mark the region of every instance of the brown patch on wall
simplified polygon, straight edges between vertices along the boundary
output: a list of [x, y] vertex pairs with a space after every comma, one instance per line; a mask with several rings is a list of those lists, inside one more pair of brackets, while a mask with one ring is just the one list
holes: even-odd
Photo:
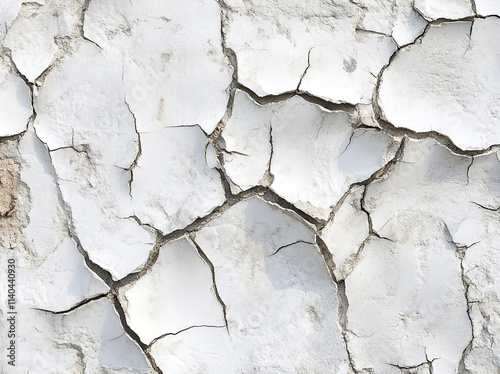
[[22, 234], [23, 227], [27, 226], [28, 218], [22, 206], [29, 206], [29, 198], [26, 194], [28, 191], [23, 192], [20, 177], [21, 167], [18, 149], [19, 138], [13, 138], [9, 139], [2, 139], [0, 142], [0, 248], [5, 250], [14, 249], [24, 251], [24, 244]]
[[10, 217], [14, 215], [17, 209], [17, 205], [19, 193], [19, 177], [20, 171], [19, 164], [15, 163], [13, 159], [0, 159], [0, 217]]

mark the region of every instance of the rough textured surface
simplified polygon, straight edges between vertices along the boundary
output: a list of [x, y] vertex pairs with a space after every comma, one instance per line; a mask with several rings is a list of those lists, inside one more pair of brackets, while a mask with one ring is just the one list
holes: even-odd
[[417, 132], [427, 132], [434, 131], [449, 137], [454, 144], [463, 150], [476, 150], [485, 149], [494, 144], [500, 143], [499, 103], [500, 99], [500, 78], [497, 70], [500, 65], [500, 44], [495, 37], [500, 31], [500, 18], [491, 17], [467, 22], [447, 22], [431, 26], [420, 42], [399, 51], [395, 58], [382, 75], [378, 102], [382, 112], [382, 117], [396, 126], [410, 129]]
[[490, 374], [500, 373], [500, 74], [500, 3], [496, 0], [353, 0], [349, 1], [247, 0], [130, 1], [126, 0], [0, 0], [0, 309], [0, 373], [11, 374], [41, 373], [128, 374]]
[[[195, 327], [178, 336], [166, 336], [153, 344], [152, 352], [163, 372], [201, 372], [207, 373], [234, 372], [244, 372], [251, 368], [256, 372], [278, 371], [335, 372], [344, 370], [348, 365], [348, 359], [336, 318], [338, 304], [335, 285], [330, 278], [314, 239], [313, 229], [301, 221], [297, 215], [254, 197], [247, 201], [239, 203], [211, 222], [195, 236], [195, 242], [212, 266], [219, 296], [224, 305], [226, 328]], [[177, 313], [183, 313], [181, 307]]]

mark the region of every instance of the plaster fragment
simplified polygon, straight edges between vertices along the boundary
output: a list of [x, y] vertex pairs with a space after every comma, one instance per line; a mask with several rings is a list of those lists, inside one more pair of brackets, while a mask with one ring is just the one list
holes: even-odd
[[494, 0], [475, 0], [477, 14], [484, 17], [492, 15], [495, 15], [500, 17], [500, 3]]
[[161, 248], [158, 259], [146, 275], [132, 285], [126, 287], [120, 291], [120, 299], [123, 305], [130, 326], [139, 336], [145, 344], [149, 344], [154, 339], [169, 334], [176, 334], [192, 326], [212, 325], [221, 326], [225, 324], [221, 307], [216, 298], [212, 284], [212, 275], [209, 267], [198, 254], [196, 249], [185, 237], [166, 244]]
[[233, 70], [222, 51], [220, 8], [216, 0], [202, 1], [191, 0], [184, 1], [182, 7], [175, 1], [156, 1], [92, 0], [86, 13], [84, 29], [86, 36], [95, 41], [107, 52], [118, 50], [122, 54], [123, 76], [126, 98], [137, 119], [138, 130], [142, 132], [158, 131], [170, 126], [187, 125], [198, 125], [207, 133], [211, 133], [224, 114], [229, 97], [226, 90], [231, 82]]
[[382, 117], [397, 127], [406, 128], [418, 132], [438, 132], [448, 137], [459, 148], [465, 150], [482, 150], [500, 142], [499, 119], [500, 78], [495, 69], [500, 66], [499, 53], [500, 45], [493, 35], [500, 33], [500, 20], [495, 17], [483, 19], [476, 19], [472, 22], [446, 22], [431, 26], [420, 42], [400, 50], [381, 77], [378, 98]]
[[209, 141], [198, 126], [190, 127], [166, 128], [158, 133], [141, 133], [142, 154], [134, 171], [134, 179], [131, 192], [135, 215], [143, 222], [151, 225], [160, 230], [165, 234], [175, 230], [183, 228], [198, 218], [206, 215], [218, 206], [223, 204], [225, 198], [219, 175], [215, 169], [208, 167], [205, 158], [205, 149]]
[[361, 254], [362, 259], [345, 281], [349, 307], [347, 312], [349, 347], [357, 371], [367, 367], [373, 368], [374, 372], [400, 373], [400, 368], [393, 366], [412, 367], [433, 360], [433, 368], [441, 373], [455, 373], [463, 352], [471, 338], [471, 327], [467, 312], [467, 305], [461, 278], [460, 263], [454, 252], [454, 247], [448, 243], [443, 224], [427, 215], [400, 212], [393, 224], [398, 234], [394, 242], [376, 238], [367, 243]]
[[0, 56], [0, 137], [10, 136], [18, 134], [26, 130], [28, 121], [32, 114], [30, 92], [24, 81], [15, 71], [7, 56]]
[[355, 265], [355, 261], [357, 253], [369, 235], [369, 226], [367, 214], [362, 210], [361, 201], [364, 191], [364, 186], [357, 186], [352, 189], [345, 198], [338, 209], [322, 230], [320, 235], [331, 253], [336, 267], [334, 271], [337, 280], [342, 280], [350, 273]]
[[474, 15], [470, 0], [415, 0], [415, 7], [427, 20], [434, 20], [442, 18], [447, 19], [459, 19], [474, 16]]

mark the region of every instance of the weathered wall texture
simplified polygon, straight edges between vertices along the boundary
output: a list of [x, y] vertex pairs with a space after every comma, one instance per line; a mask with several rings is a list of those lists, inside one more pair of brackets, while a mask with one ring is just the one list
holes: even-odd
[[[327, 374], [367, 373], [386, 374], [500, 374], [500, 1], [496, 0], [189, 0], [181, 1], [129, 0], [0, 0], [0, 345], [2, 373]], [[11, 307], [7, 285], [9, 260], [16, 262], [15, 308]], [[12, 342], [7, 336], [12, 309], [15, 313], [15, 368], [8, 356]]]

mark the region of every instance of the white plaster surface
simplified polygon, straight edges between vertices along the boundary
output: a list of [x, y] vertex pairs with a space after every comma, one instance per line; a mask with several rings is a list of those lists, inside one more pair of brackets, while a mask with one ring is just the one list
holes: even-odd
[[489, 374], [500, 373], [500, 41], [500, 3], [496, 0], [341, 0], [189, 0], [185, 1], [123, 0], [0, 0], [0, 353], [0, 373], [11, 374]]

